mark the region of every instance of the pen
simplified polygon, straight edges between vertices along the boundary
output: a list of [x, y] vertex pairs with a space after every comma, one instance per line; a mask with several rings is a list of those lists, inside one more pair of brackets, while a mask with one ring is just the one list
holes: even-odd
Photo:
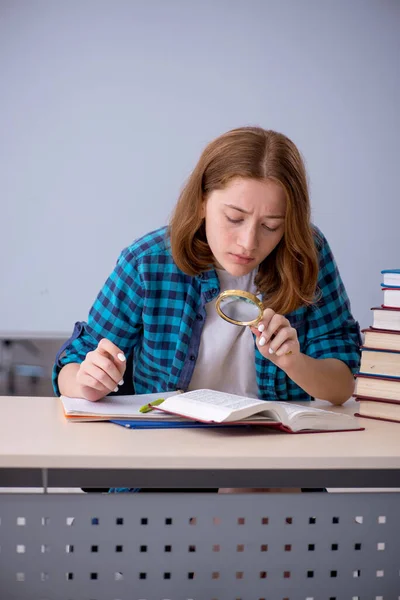
[[142, 406], [139, 410], [140, 413], [146, 413], [151, 411], [152, 409], [153, 411], [153, 407], [156, 406], [160, 405], [165, 400], [162, 398], [160, 398]]

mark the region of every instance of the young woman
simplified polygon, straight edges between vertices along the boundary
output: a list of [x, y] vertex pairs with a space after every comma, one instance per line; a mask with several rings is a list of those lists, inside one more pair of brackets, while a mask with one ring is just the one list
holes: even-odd
[[[127, 361], [133, 361], [133, 383], [136, 394], [208, 388], [271, 400], [307, 400], [314, 396], [339, 405], [351, 397], [360, 354], [359, 327], [351, 315], [349, 301], [328, 243], [321, 232], [310, 221], [310, 205], [304, 165], [297, 147], [285, 135], [255, 127], [245, 127], [228, 132], [213, 141], [206, 147], [179, 198], [169, 225], [146, 235], [124, 250], [89, 313], [88, 321], [76, 323], [73, 335], [59, 352], [54, 369], [55, 392], [96, 401], [122, 386]], [[219, 318], [215, 309], [216, 296], [225, 289], [242, 289], [261, 295], [265, 308], [262, 320], [257, 329], [232, 325]]]

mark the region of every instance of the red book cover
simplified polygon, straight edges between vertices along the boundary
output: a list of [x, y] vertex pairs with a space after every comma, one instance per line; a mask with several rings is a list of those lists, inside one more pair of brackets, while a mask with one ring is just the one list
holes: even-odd
[[400, 331], [398, 330], [392, 330], [380, 329], [372, 327], [368, 327], [361, 330], [362, 333], [367, 332], [373, 332], [382, 333], [387, 334], [385, 333], [399, 335], [400, 333]]
[[400, 311], [400, 307], [389, 307], [382, 304], [378, 307], [373, 307], [369, 310], [383, 310], [396, 311]]
[[176, 411], [172, 412], [165, 409], [161, 406], [153, 406], [154, 409], [170, 414], [181, 416], [200, 423], [209, 424], [222, 428], [228, 426], [239, 426], [243, 425], [250, 426], [265, 427], [281, 431], [292, 434], [327, 433], [354, 431], [362, 431], [366, 428], [360, 427], [356, 427], [349, 429], [317, 429], [298, 431], [294, 431], [289, 427], [280, 422], [267, 421], [263, 422], [257, 420], [253, 421], [247, 420], [243, 421], [231, 421], [223, 423], [217, 423], [213, 421], [207, 421], [197, 418], [195, 419], [186, 415], [182, 415]]
[[384, 403], [395, 404], [400, 404], [400, 401], [398, 400], [389, 399], [372, 397], [368, 396], [357, 395], [353, 396], [356, 400], [357, 401], [367, 400], [367, 401]]
[[354, 417], [355, 416], [368, 419], [377, 420], [387, 422], [399, 423], [400, 421], [395, 419], [384, 418], [380, 417], [363, 415], [358, 413], [354, 413]]
[[[385, 399], [366, 396], [356, 395], [354, 397], [356, 401], [361, 402], [364, 400], [370, 402], [374, 402], [387, 404], [391, 404], [400, 405], [400, 401], [389, 399]], [[362, 414], [358, 412], [354, 412], [355, 416], [375, 420], [382, 420], [380, 421], [399, 423], [400, 420], [392, 418], [386, 417], [382, 417], [367, 415]]]

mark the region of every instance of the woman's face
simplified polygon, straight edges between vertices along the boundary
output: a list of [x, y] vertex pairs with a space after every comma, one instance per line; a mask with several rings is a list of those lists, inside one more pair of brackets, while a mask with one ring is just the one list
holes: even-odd
[[283, 189], [276, 181], [235, 178], [224, 189], [212, 191], [203, 204], [207, 240], [216, 262], [216, 266], [225, 270], [233, 276], [240, 276], [245, 275], [257, 267], [274, 249], [282, 238], [284, 233], [284, 222], [286, 207], [286, 197]]

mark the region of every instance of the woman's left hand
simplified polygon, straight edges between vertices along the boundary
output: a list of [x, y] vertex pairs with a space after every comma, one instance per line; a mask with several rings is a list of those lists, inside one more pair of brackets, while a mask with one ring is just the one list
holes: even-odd
[[263, 356], [282, 368], [289, 365], [300, 353], [300, 347], [296, 329], [292, 327], [288, 319], [269, 308], [265, 309], [257, 328], [251, 327], [251, 331], [256, 335], [258, 349]]

